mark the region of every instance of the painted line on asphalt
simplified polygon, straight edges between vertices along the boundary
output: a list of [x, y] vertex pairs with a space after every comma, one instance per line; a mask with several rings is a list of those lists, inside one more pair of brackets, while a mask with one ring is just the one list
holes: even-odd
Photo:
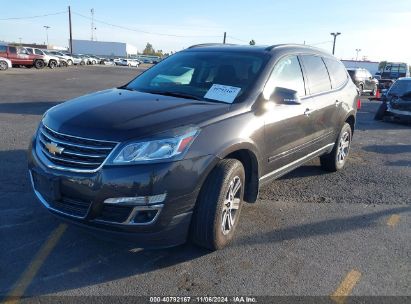
[[57, 244], [67, 228], [67, 224], [60, 224], [50, 235], [47, 240], [40, 249], [37, 253], [35, 257], [31, 262], [19, 279], [14, 285], [12, 290], [6, 298], [4, 303], [11, 304], [18, 303], [20, 299], [30, 284], [49, 255]]
[[338, 304], [342, 304], [345, 303], [347, 297], [351, 294], [352, 290], [359, 280], [362, 274], [358, 271], [354, 269], [348, 273], [333, 294], [330, 295], [331, 300]]
[[387, 224], [388, 226], [393, 227], [399, 222], [400, 218], [401, 217], [397, 214], [392, 214], [394, 215], [391, 215], [387, 222]]

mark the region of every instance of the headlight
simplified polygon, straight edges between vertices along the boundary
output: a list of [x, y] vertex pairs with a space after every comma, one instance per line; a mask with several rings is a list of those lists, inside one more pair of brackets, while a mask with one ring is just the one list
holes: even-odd
[[198, 133], [198, 130], [190, 130], [190, 131], [182, 135], [174, 137], [148, 141], [131, 143], [122, 148], [113, 161], [114, 164], [146, 163], [161, 160], [171, 159], [186, 152], [194, 140]]

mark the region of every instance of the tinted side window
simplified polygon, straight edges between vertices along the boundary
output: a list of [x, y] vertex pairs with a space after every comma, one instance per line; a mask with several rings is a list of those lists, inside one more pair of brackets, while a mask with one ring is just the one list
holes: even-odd
[[26, 49], [29, 54], [33, 54], [33, 49], [28, 48]]
[[5, 52], [3, 53], [7, 52], [7, 47], [5, 46], [1, 46], [0, 44], [0, 52]]
[[345, 67], [342, 63], [334, 59], [328, 58], [323, 58], [326, 64], [331, 79], [331, 83], [333, 88], [337, 88], [341, 86], [345, 83], [347, 79], [347, 75]]
[[289, 89], [297, 91], [299, 96], [305, 96], [305, 90], [304, 81], [300, 64], [297, 56], [292, 55], [281, 59], [276, 64], [264, 89], [263, 94], [265, 99], [269, 99], [270, 96], [273, 92], [276, 87], [280, 87]]
[[9, 47], [9, 52], [15, 54], [17, 53], [17, 48], [15, 47]]
[[301, 57], [304, 65], [308, 80], [308, 84], [310, 93], [314, 94], [330, 90], [331, 88], [331, 84], [327, 69], [321, 57], [312, 55], [305, 55]]
[[35, 52], [35, 54], [39, 55], [43, 55], [42, 51], [36, 49]]

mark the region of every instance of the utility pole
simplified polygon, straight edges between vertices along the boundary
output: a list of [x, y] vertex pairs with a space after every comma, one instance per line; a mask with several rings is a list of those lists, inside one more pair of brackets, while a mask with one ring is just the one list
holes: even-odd
[[333, 56], [335, 53], [336, 37], [342, 33], [339, 32], [332, 32], [334, 33], [330, 33], [330, 35], [334, 36], [333, 43], [333, 47], [332, 52]]
[[69, 23], [69, 42], [70, 54], [73, 54], [72, 35], [72, 30], [71, 13], [71, 9], [69, 5], [68, 7]]
[[358, 61], [358, 57], [360, 51], [361, 53], [361, 49], [355, 49], [356, 53], [356, 61]]
[[47, 48], [49, 44], [48, 35], [48, 28], [49, 30], [50, 26], [45, 25], [47, 26], [42, 26], [45, 28], [46, 32], [46, 38]]
[[94, 8], [92, 8], [91, 11], [91, 41], [95, 40], [94, 39]]
[[223, 40], [223, 44], [226, 44], [226, 32], [224, 32]]
[[21, 37], [18, 38], [19, 40], [20, 47], [22, 44], [22, 38]]

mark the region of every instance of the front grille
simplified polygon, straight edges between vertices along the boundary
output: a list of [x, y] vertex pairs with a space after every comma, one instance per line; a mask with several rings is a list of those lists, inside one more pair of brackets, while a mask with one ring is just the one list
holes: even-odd
[[53, 201], [49, 202], [49, 204], [52, 208], [62, 212], [69, 215], [80, 217], [85, 217], [91, 204], [91, 202], [81, 201], [76, 200], [66, 197], [63, 196], [60, 201]]
[[[52, 130], [42, 124], [38, 135], [37, 142], [44, 156], [53, 164], [63, 169], [66, 169], [91, 171], [99, 168], [117, 144], [115, 142], [87, 139], [59, 133]], [[47, 147], [48, 145], [54, 147], [56, 151], [51, 150]]]

